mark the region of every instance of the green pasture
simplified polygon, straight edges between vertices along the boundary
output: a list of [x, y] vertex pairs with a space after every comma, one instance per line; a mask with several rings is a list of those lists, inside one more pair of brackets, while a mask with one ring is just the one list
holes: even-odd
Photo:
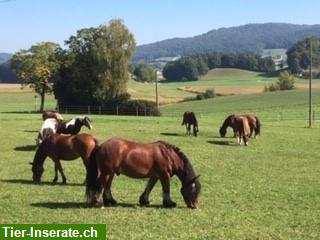
[[[197, 101], [161, 106], [162, 117], [141, 117], [92, 115], [93, 131], [83, 130], [94, 135], [102, 142], [111, 137], [116, 136], [144, 142], [162, 140], [177, 145], [189, 158], [200, 178], [202, 189], [200, 207], [195, 210], [187, 209], [180, 194], [180, 181], [174, 176], [171, 182], [171, 192], [173, 200], [177, 202], [177, 208], [167, 209], [161, 207], [162, 200], [160, 184], [158, 182], [150, 197], [152, 207], [142, 208], [138, 205], [138, 199], [147, 181], [131, 179], [121, 175], [115, 177], [113, 184], [113, 194], [120, 206], [101, 209], [89, 208], [85, 202], [85, 188], [82, 184], [85, 177], [85, 171], [81, 160], [61, 162], [68, 180], [68, 185], [51, 185], [54, 174], [52, 161], [48, 159], [45, 163], [45, 170], [41, 185], [32, 184], [31, 166], [27, 163], [33, 160], [35, 149], [35, 139], [42, 122], [40, 114], [24, 112], [34, 110], [35, 102], [33, 93], [0, 92], [0, 129], [1, 133], [0, 170], [0, 223], [106, 223], [108, 239], [297, 239], [320, 239], [320, 190], [319, 186], [320, 166], [320, 126], [318, 120], [314, 121], [312, 129], [307, 128], [307, 90], [296, 90], [286, 92], [225, 96], [203, 101]], [[257, 139], [250, 139], [248, 147], [236, 145], [230, 129], [226, 138], [219, 138], [218, 130], [226, 114], [235, 112], [241, 113], [250, 111], [260, 116], [262, 123], [262, 135]], [[196, 112], [201, 126], [199, 137], [186, 136], [181, 117], [184, 110], [192, 110]], [[314, 104], [319, 103], [319, 91], [314, 91]], [[55, 102], [51, 96], [47, 104], [54, 106]], [[73, 115], [66, 115], [67, 120]]]

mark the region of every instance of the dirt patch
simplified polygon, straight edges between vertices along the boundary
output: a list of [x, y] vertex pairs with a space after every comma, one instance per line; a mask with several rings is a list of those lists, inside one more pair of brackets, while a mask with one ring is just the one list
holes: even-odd
[[0, 89], [20, 89], [21, 85], [22, 84], [11, 84], [1, 83], [0, 85]]

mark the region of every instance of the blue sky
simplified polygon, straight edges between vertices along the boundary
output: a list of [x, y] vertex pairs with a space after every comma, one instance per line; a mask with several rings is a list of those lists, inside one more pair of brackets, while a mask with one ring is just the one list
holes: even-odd
[[44, 41], [52, 41], [61, 44], [80, 29], [88, 27], [96, 27], [107, 22], [113, 18], [123, 19], [125, 24], [134, 35], [138, 45], [154, 42], [175, 37], [189, 37], [204, 33], [210, 30], [225, 27], [237, 26], [250, 23], [280, 22], [302, 24], [319, 24], [320, 0], [314, 0], [303, 1], [299, 0], [211, 0], [0, 0], [0, 52], [6, 52], [13, 53], [21, 49], [25, 49], [36, 43]]

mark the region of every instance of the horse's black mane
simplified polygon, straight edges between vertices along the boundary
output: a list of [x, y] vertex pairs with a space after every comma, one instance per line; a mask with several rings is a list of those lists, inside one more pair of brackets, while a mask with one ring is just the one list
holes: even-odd
[[228, 116], [225, 120], [222, 125], [223, 128], [227, 128], [230, 124], [231, 119], [236, 115], [234, 114], [232, 114]]
[[195, 173], [190, 161], [184, 153], [176, 146], [172, 144], [168, 143], [164, 141], [158, 141], [158, 143], [160, 143], [164, 145], [167, 148], [174, 150], [175, 153], [181, 158], [184, 163], [184, 172], [185, 176], [182, 177], [184, 178], [188, 178], [184, 180], [187, 182], [193, 178], [195, 177]]

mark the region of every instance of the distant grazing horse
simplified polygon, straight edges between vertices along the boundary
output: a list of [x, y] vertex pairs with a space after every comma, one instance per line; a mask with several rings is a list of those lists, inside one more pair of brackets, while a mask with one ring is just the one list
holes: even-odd
[[248, 144], [250, 132], [250, 128], [248, 120], [245, 116], [241, 116], [231, 115], [227, 117], [219, 131], [221, 136], [221, 137], [225, 137], [227, 127], [232, 127], [235, 135], [236, 135], [237, 139], [237, 143], [240, 145], [243, 139], [245, 145], [247, 146]]
[[53, 118], [49, 118], [44, 121], [42, 126], [39, 132], [37, 142], [38, 145], [46, 138], [51, 135], [55, 133], [59, 133], [68, 134], [74, 135], [79, 133], [83, 125], [90, 129], [92, 129], [91, 121], [88, 117], [84, 116], [85, 117], [76, 117], [68, 121], [58, 120]]
[[117, 203], [114, 199], [111, 193], [111, 187], [113, 178], [115, 174], [123, 174], [129, 177], [136, 178], [149, 178], [147, 185], [139, 200], [141, 206], [149, 206], [149, 195], [157, 181], [160, 180], [163, 192], [163, 203], [164, 207], [175, 207], [176, 203], [171, 200], [170, 193], [170, 179], [173, 175], [177, 175], [182, 184], [181, 193], [187, 206], [191, 208], [197, 208], [199, 200], [199, 195], [201, 186], [199, 181], [188, 158], [177, 147], [161, 141], [147, 144], [143, 143], [134, 142], [119, 138], [111, 138], [98, 147], [93, 153], [89, 162], [86, 192], [88, 202], [97, 207], [104, 205], [116, 205]]
[[[254, 131], [256, 139], [257, 135], [260, 135], [261, 131], [261, 123], [258, 117], [252, 114], [239, 115], [231, 114], [233, 115], [229, 115], [225, 120], [222, 126], [223, 129], [222, 132], [226, 131], [227, 127], [231, 127], [231, 122], [234, 117], [238, 116], [247, 118], [249, 124], [250, 130], [249, 138], [250, 137], [251, 137]], [[220, 131], [220, 135], [222, 136], [221, 132], [221, 128]], [[236, 136], [235, 132], [234, 135]], [[224, 136], [226, 134], [225, 132]]]
[[193, 125], [193, 135], [196, 136], [197, 136], [198, 132], [199, 132], [199, 128], [197, 119], [194, 113], [195, 112], [191, 112], [187, 111], [183, 114], [183, 120], [181, 125], [185, 125], [186, 127], [186, 133], [190, 135], [191, 133], [191, 125]]
[[36, 183], [40, 183], [42, 174], [44, 170], [43, 165], [46, 157], [50, 157], [54, 161], [55, 169], [55, 176], [52, 183], [56, 183], [58, 179], [58, 170], [62, 177], [62, 181], [65, 185], [66, 179], [61, 165], [60, 160], [74, 160], [81, 157], [86, 168], [87, 169], [89, 157], [98, 144], [98, 142], [96, 138], [88, 134], [80, 134], [76, 135], [68, 136], [58, 134], [54, 134], [49, 137], [45, 139], [39, 146], [35, 154], [34, 159], [32, 164], [33, 180]]
[[254, 136], [256, 139], [257, 135], [260, 135], [261, 127], [261, 123], [258, 117], [252, 114], [247, 114], [245, 115], [240, 115], [247, 118], [250, 128], [250, 133], [249, 137], [251, 137], [253, 133], [253, 130], [255, 134]]
[[42, 119], [45, 120], [49, 118], [53, 118], [59, 120], [64, 120], [62, 116], [62, 115], [57, 112], [49, 111], [44, 111], [42, 115]]

